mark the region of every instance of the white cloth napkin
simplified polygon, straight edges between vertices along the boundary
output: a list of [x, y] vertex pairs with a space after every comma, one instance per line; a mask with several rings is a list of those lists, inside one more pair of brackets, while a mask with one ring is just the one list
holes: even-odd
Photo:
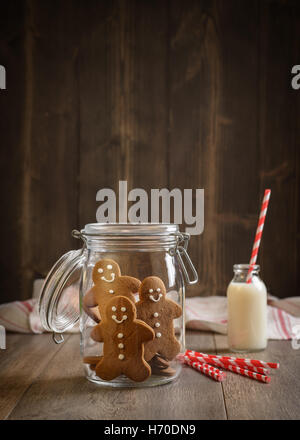
[[[186, 299], [186, 328], [211, 331], [223, 334], [227, 334], [227, 298], [220, 296], [211, 296], [209, 297], [195, 297]], [[283, 299], [279, 299], [269, 295], [267, 308], [268, 318], [268, 339], [292, 339], [298, 335], [300, 330], [300, 297], [292, 297]]]
[[[190, 329], [211, 331], [223, 334], [227, 334], [227, 298], [222, 296], [211, 296], [207, 297], [200, 297], [186, 298], [185, 306], [186, 316], [186, 328]], [[44, 331], [40, 320], [38, 306], [38, 297], [42, 286], [43, 280], [35, 280], [33, 288], [33, 298], [26, 301], [16, 301], [0, 305], [0, 325], [4, 326], [7, 331], [23, 333], [34, 333], [38, 334]], [[280, 299], [272, 296], [268, 296], [268, 335], [269, 339], [293, 339], [300, 331], [300, 297], [295, 297]], [[79, 328], [77, 324], [70, 332], [78, 332]], [[70, 290], [70, 297], [74, 297], [74, 292]], [[68, 301], [68, 293], [65, 300]]]

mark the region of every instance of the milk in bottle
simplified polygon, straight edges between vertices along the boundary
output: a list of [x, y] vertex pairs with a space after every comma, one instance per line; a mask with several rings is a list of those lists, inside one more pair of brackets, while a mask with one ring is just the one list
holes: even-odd
[[228, 344], [231, 351], [242, 352], [258, 351], [266, 348], [267, 344], [267, 291], [265, 285], [258, 275], [259, 270], [259, 266], [255, 265], [252, 274], [252, 282], [247, 285], [246, 281], [249, 265], [245, 264], [234, 265], [234, 278], [230, 283], [227, 290], [228, 308]]

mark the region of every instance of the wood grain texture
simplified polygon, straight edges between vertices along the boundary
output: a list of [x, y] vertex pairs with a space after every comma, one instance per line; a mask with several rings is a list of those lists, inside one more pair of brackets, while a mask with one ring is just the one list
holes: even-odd
[[[299, 40], [300, 18], [300, 2], [291, 2], [287, 4], [281, 1], [261, 2], [260, 7], [261, 33], [260, 38], [260, 100], [259, 113], [260, 179], [261, 195], [265, 188], [271, 188], [272, 193], [260, 258], [264, 278], [271, 292], [279, 296], [292, 296], [297, 294], [297, 286], [299, 282], [299, 237], [297, 233], [299, 226], [299, 181], [297, 175], [299, 171], [299, 148], [297, 132], [300, 118], [299, 110], [300, 94], [291, 88], [291, 69], [298, 61], [300, 54], [300, 47], [294, 40]], [[280, 268], [280, 277], [277, 272], [275, 268]]]
[[0, 419], [6, 419], [17, 404], [24, 393], [31, 385], [56, 354], [61, 347], [54, 344], [52, 340], [51, 335], [47, 334], [43, 335], [31, 335], [9, 334], [7, 337], [7, 349], [0, 351]]
[[[21, 189], [24, 166], [24, 152], [22, 142], [22, 137], [24, 129], [24, 122], [25, 98], [26, 94], [25, 85], [27, 79], [25, 75], [25, 67], [26, 59], [24, 41], [24, 26], [25, 6], [24, 2], [14, 1], [1, 5], [0, 24], [0, 64], [6, 68], [6, 90], [0, 90], [0, 131], [1, 135], [0, 146], [0, 173], [3, 178], [1, 181], [0, 202], [1, 207], [0, 226], [5, 238], [0, 256], [0, 302], [6, 302], [15, 297], [21, 298], [24, 292], [24, 266], [22, 260], [22, 231], [23, 227], [22, 216], [22, 205], [23, 195]], [[15, 279], [14, 287], [10, 280]], [[20, 105], [16, 105], [19, 101]]]
[[[116, 419], [133, 420], [145, 419], [150, 420], [175, 419], [225, 419], [225, 413], [221, 384], [189, 368], [185, 368], [176, 382], [159, 387], [139, 389], [104, 389], [90, 383], [84, 378], [82, 365], [79, 353], [79, 341], [77, 335], [72, 335], [69, 340], [59, 352], [48, 366], [28, 390], [10, 415], [10, 419], [101, 419], [112, 420]], [[212, 352], [214, 348], [213, 335], [205, 335], [189, 332], [188, 338], [189, 344], [194, 347], [202, 347], [207, 351]]]
[[[270, 384], [265, 384], [252, 379], [246, 378], [234, 373], [228, 372], [226, 381], [222, 382], [226, 404], [226, 408], [228, 419], [271, 420], [300, 420], [299, 406], [300, 388], [299, 378], [300, 356], [300, 351], [292, 349], [290, 341], [272, 341], [268, 341], [268, 346], [265, 351], [257, 353], [243, 354], [242, 357], [257, 359], [273, 362], [279, 362], [281, 367], [277, 370], [272, 370], [270, 374], [271, 378]], [[234, 353], [228, 354], [227, 337], [222, 335], [215, 335], [217, 353], [236, 356]]]
[[19, 0], [2, 6], [0, 21], [0, 64], [6, 65], [8, 89], [0, 92], [1, 170], [1, 193], [3, 248], [1, 254], [0, 301], [30, 298], [33, 278], [44, 276], [58, 257], [66, 251], [79, 245], [70, 235], [72, 229], [96, 220], [96, 191], [102, 188], [113, 188], [117, 193], [119, 180], [128, 180], [128, 188], [205, 188], [205, 227], [203, 235], [192, 237], [190, 254], [199, 272], [200, 284], [187, 289], [187, 295], [224, 294], [235, 263], [248, 262], [261, 199], [266, 186], [273, 190], [259, 258], [262, 268], [262, 276], [272, 293], [280, 297], [297, 295], [299, 281], [299, 185], [300, 163], [297, 142], [299, 131], [300, 92], [291, 89], [291, 68], [300, 61], [300, 3], [295, 0], [221, 0], [153, 1], [123, 0], [78, 2], [74, 0], [59, 1]]
[[[84, 19], [88, 29], [81, 41], [78, 69], [80, 92], [80, 175], [79, 202], [79, 221], [80, 225], [95, 221], [97, 208], [96, 193], [100, 188], [113, 188], [118, 195], [118, 180], [128, 180], [128, 192], [135, 187], [141, 187], [147, 190], [167, 186], [167, 122], [168, 108], [166, 100], [167, 67], [167, 21], [166, 2], [142, 2], [138, 1], [126, 2], [104, 2], [101, 7], [97, 1], [89, 3], [85, 10]], [[117, 205], [117, 222], [119, 210]]]
[[29, 7], [28, 13], [31, 37], [31, 49], [32, 91], [32, 115], [30, 141], [30, 149], [27, 172], [28, 186], [28, 203], [26, 248], [29, 255], [31, 268], [35, 275], [45, 275], [51, 266], [63, 253], [70, 250], [75, 243], [71, 236], [71, 231], [77, 223], [77, 197], [76, 188], [78, 165], [78, 112], [77, 107], [78, 95], [75, 71], [79, 34], [77, 12], [74, 1], [58, 2], [60, 1], [42, 2], [33, 0], [28, 3]]
[[[225, 382], [220, 383], [216, 382], [189, 367], [184, 367], [178, 380], [173, 383], [158, 387], [139, 389], [107, 389], [96, 386], [85, 379], [79, 352], [79, 335], [70, 335], [62, 346], [54, 345], [50, 335], [8, 335], [8, 349], [0, 353], [0, 418], [19, 419], [57, 419], [134, 420], [145, 419], [150, 420], [175, 419], [193, 420], [246, 419], [283, 420], [300, 418], [299, 413], [300, 386], [297, 378], [300, 365], [300, 351], [292, 349], [290, 341], [269, 341], [266, 351], [252, 354], [248, 357], [280, 362], [280, 369], [271, 372], [271, 384], [266, 384], [228, 372]], [[226, 336], [194, 331], [187, 331], [187, 347], [207, 353], [228, 354], [227, 340]]]

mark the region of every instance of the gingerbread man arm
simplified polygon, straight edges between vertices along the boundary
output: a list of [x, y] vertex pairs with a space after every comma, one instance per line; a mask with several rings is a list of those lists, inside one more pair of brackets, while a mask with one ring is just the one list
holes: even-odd
[[102, 324], [99, 324], [94, 327], [93, 328], [90, 335], [93, 340], [99, 342], [103, 342], [103, 337]]
[[94, 287], [90, 289], [84, 297], [82, 303], [83, 310], [84, 310], [86, 314], [90, 316], [95, 322], [99, 322], [99, 317], [90, 309], [96, 307], [98, 304], [96, 297], [94, 293]]
[[126, 286], [130, 291], [134, 293], [138, 292], [141, 282], [139, 279], [133, 277], [127, 276], [122, 276], [119, 278], [119, 282], [120, 282]]
[[181, 306], [180, 306], [175, 302], [171, 300], [168, 300], [170, 313], [173, 319], [178, 318], [182, 315], [182, 310]]
[[155, 336], [155, 334], [152, 328], [144, 322], [140, 320], [137, 319], [136, 322], [138, 329], [139, 334], [140, 336], [140, 340], [143, 342], [145, 342], [153, 340]]

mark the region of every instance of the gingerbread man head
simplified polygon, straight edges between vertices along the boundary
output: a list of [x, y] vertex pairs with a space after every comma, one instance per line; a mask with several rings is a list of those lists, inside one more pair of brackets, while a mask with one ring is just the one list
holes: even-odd
[[123, 296], [116, 296], [111, 299], [107, 304], [105, 311], [105, 317], [107, 322], [114, 326], [118, 326], [122, 324], [131, 324], [136, 318], [136, 310], [134, 304], [127, 298]]
[[113, 260], [109, 259], [104, 259], [97, 262], [94, 267], [92, 276], [94, 284], [105, 283], [110, 283], [114, 282], [117, 278], [121, 276], [121, 273], [119, 265]]
[[153, 276], [151, 276], [144, 279], [140, 287], [139, 293], [140, 299], [141, 301], [146, 302], [155, 303], [164, 302], [165, 298], [166, 292], [165, 286], [163, 282], [160, 278]]

